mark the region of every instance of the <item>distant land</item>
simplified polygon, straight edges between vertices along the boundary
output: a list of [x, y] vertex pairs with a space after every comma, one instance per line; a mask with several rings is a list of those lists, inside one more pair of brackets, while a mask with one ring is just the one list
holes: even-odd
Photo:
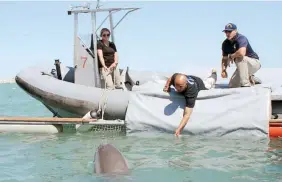
[[12, 78], [8, 79], [0, 79], [0, 84], [9, 83], [15, 83], [15, 78]]

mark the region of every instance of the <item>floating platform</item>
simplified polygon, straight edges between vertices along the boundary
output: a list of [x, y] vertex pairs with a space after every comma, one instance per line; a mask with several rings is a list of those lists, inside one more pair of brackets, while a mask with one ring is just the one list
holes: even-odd
[[126, 128], [124, 121], [118, 120], [109, 120], [109, 121], [93, 119], [73, 118], [68, 118], [36, 117], [0, 117], [0, 132], [8, 132], [31, 133], [57, 133], [73, 131], [77, 132], [100, 131], [107, 131], [124, 132], [126, 131], [125, 126]]
[[[106, 131], [113, 130], [116, 132], [118, 131], [126, 133], [126, 123], [121, 120], [109, 120], [111, 121], [93, 119], [75, 118], [69, 118], [35, 117], [0, 117], [0, 132], [10, 132], [33, 133], [58, 133], [65, 132], [64, 128], [69, 131], [70, 125], [75, 131], [82, 132], [87, 132], [95, 130], [96, 131]], [[271, 119], [269, 122], [269, 137], [272, 138], [282, 137], [282, 119]]]

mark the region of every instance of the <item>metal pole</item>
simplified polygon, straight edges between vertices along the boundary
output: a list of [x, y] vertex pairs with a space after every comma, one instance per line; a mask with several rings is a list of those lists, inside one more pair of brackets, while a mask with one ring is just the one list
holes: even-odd
[[[114, 32], [113, 19], [111, 11], [109, 11], [109, 16], [111, 33], [111, 41], [114, 42]], [[115, 72], [117, 67], [114, 68], [113, 81], [114, 85], [116, 85], [116, 81]]]
[[98, 63], [97, 46], [96, 29], [96, 13], [94, 12], [91, 13], [92, 25], [92, 32], [93, 40], [94, 56], [94, 71], [95, 85], [93, 86], [101, 88], [100, 77], [98, 67]]
[[78, 39], [76, 39], [78, 31], [78, 13], [75, 13], [74, 16], [74, 59], [73, 57], [74, 61], [73, 59], [74, 63], [74, 66], [76, 66], [77, 56], [77, 48], [76, 50], [77, 45], [77, 41], [76, 40]]
[[131, 10], [126, 13], [114, 27], [115, 29], [121, 21], [130, 13], [136, 10], [136, 9], [132, 10]]
[[111, 11], [109, 11], [109, 18], [110, 22], [111, 36], [111, 41], [114, 42], [114, 32], [113, 19]]

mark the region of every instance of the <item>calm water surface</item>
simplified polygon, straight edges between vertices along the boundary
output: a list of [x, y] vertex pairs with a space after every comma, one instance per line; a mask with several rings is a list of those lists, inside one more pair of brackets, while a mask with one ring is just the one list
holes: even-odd
[[[204, 138], [184, 136], [176, 139], [173, 135], [158, 133], [145, 133], [131, 134], [126, 136], [108, 133], [102, 133], [98, 134], [90, 133], [78, 134], [80, 133], [44, 134], [32, 134], [0, 133], [0, 181], [10, 182], [15, 181], [33, 182], [46, 181], [86, 182], [91, 181], [184, 181], [206, 182], [208, 181], [217, 182], [282, 181], [282, 141], [278, 139], [274, 140], [262, 139], [264, 140], [242, 138], [238, 139], [208, 138]], [[53, 116], [41, 104], [22, 91], [14, 84], [0, 84], [0, 115], [15, 116]], [[97, 146], [102, 143], [112, 143], [121, 151], [128, 161], [131, 170], [131, 174], [127, 176], [106, 177], [102, 176], [97, 176], [93, 174], [93, 164], [94, 154]]]

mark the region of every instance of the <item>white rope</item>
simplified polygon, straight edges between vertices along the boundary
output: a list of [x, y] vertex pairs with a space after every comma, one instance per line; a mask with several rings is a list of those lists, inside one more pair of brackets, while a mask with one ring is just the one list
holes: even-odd
[[[98, 112], [102, 112], [102, 121], [104, 118], [105, 108], [107, 101], [107, 97], [108, 99], [106, 92], [108, 91], [107, 86], [106, 78], [104, 78], [104, 82], [105, 82], [102, 94], [99, 100], [98, 107], [98, 111], [96, 112], [100, 113]], [[103, 102], [103, 107], [101, 107], [101, 102]]]
[[104, 102], [102, 110], [102, 121], [104, 119], [104, 115], [107, 104], [108, 97], [106, 96], [104, 100]]
[[[105, 104], [106, 106], [107, 99], [106, 95], [107, 89], [103, 89], [102, 95], [101, 96], [99, 100], [98, 107], [98, 112], [97, 110], [98, 113], [102, 112], [102, 120], [104, 118]], [[101, 106], [102, 102], [104, 102], [103, 105], [104, 106]]]
[[[107, 76], [106, 74], [106, 77], [104, 77], [104, 82], [105, 82], [102, 94], [99, 101], [98, 106], [98, 111], [96, 112], [102, 112], [102, 120], [104, 119], [104, 115], [108, 98], [106, 92], [108, 91], [107, 86], [106, 78]], [[115, 87], [115, 69], [114, 67], [114, 71], [107, 74], [113, 74], [111, 75], [113, 75], [113, 79], [114, 85]], [[101, 107], [101, 102], [103, 102], [103, 107]]]

